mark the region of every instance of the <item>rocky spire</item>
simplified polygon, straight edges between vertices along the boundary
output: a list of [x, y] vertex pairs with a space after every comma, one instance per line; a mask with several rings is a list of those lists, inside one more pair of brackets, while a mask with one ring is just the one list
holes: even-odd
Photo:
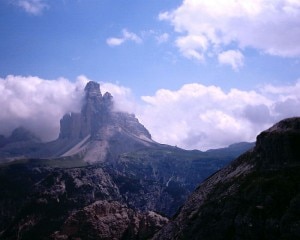
[[84, 138], [89, 135], [94, 136], [99, 135], [99, 129], [106, 126], [107, 124], [111, 122], [111, 115], [113, 104], [113, 98], [111, 94], [107, 92], [102, 96], [99, 83], [91, 81], [86, 84], [85, 90], [85, 98], [82, 106], [81, 113], [72, 113], [66, 114], [60, 122], [61, 126], [60, 134], [60, 138], [69, 139], [74, 139], [78, 138], [80, 139]]
[[107, 92], [103, 95], [101, 93], [99, 84], [91, 81], [86, 84], [85, 91], [85, 98], [80, 113], [70, 113], [65, 115], [60, 122], [61, 129], [60, 130], [59, 140], [64, 140], [68, 145], [63, 149], [70, 149], [79, 143], [77, 152], [85, 146], [86, 150], [85, 160], [90, 161], [102, 161], [108, 153], [111, 154], [117, 155], [123, 152], [127, 152], [153, 144], [155, 144], [151, 138], [151, 136], [147, 129], [136, 119], [134, 115], [122, 112], [113, 111], [113, 96]]
[[85, 88], [85, 102], [82, 108], [81, 114], [82, 112], [83, 116], [87, 117], [93, 113], [97, 113], [105, 111], [107, 112], [107, 110], [110, 111], [113, 105], [113, 98], [111, 94], [107, 92], [102, 96], [99, 83], [91, 81], [89, 82], [88, 82]]
[[91, 81], [89, 81], [86, 86], [85, 89], [84, 88], [86, 94], [86, 98], [101, 97], [102, 97], [101, 90], [100, 92], [100, 87], [99, 83]]

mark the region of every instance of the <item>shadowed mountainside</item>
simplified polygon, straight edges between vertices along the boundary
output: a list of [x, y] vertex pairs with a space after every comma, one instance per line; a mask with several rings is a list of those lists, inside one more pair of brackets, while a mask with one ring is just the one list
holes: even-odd
[[300, 118], [290, 118], [278, 123], [258, 136], [255, 148], [242, 155], [228, 166], [214, 174], [202, 183], [188, 199], [175, 216], [153, 239], [261, 239], [300, 239], [300, 233]]

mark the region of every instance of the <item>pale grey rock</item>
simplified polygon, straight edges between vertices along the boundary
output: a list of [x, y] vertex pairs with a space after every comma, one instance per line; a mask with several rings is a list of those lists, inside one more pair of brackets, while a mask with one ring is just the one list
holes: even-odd
[[[65, 153], [60, 151], [58, 156], [68, 156], [72, 154], [81, 153], [86, 161], [93, 162], [105, 161], [109, 157], [115, 157], [122, 153], [127, 152], [134, 151], [143, 147], [157, 144], [151, 139], [151, 136], [145, 127], [136, 119], [134, 115], [122, 112], [117, 112], [113, 110], [113, 96], [109, 93], [105, 93], [102, 97], [99, 84], [94, 82], [89, 82], [85, 88], [85, 99], [80, 113], [69, 113], [64, 116], [60, 122], [61, 128], [59, 138], [56, 142], [61, 142], [65, 147], [59, 147], [65, 149]], [[67, 147], [65, 143], [68, 139]], [[83, 138], [86, 141], [82, 142]], [[81, 142], [80, 146], [77, 145]]]

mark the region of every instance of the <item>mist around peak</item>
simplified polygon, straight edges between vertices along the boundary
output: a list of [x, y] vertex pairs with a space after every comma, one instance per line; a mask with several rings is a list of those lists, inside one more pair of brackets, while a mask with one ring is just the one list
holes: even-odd
[[15, 128], [22, 127], [28, 129], [44, 141], [49, 141], [57, 138], [59, 130], [59, 120], [66, 112], [76, 112], [80, 111], [83, 94], [83, 89], [85, 85], [85, 79], [79, 78], [74, 82], [61, 78], [54, 80], [45, 80], [38, 77], [7, 76], [6, 78], [0, 80], [0, 101], [1, 105], [0, 124], [0, 133], [8, 136]]
[[[10, 75], [4, 78], [0, 78], [0, 102], [1, 106], [0, 121], [0, 135], [10, 136], [14, 129], [22, 127], [32, 132], [45, 142], [53, 140], [59, 136], [60, 120], [65, 114], [73, 112], [79, 113], [84, 103], [85, 93], [84, 89], [89, 81], [92, 87], [99, 87], [99, 83], [91, 80], [84, 76], [80, 76], [74, 81], [63, 78], [48, 80], [33, 76], [16, 76]], [[101, 90], [106, 97], [111, 92], [114, 96], [114, 110], [118, 111], [122, 108], [124, 112], [134, 110], [129, 100], [125, 100], [130, 94], [130, 89], [109, 83], [102, 83]]]
[[[186, 84], [177, 90], [159, 89], [153, 94], [136, 99], [131, 89], [118, 84], [106, 82], [93, 81], [100, 84], [100, 89], [103, 96], [108, 92], [113, 100], [113, 111], [133, 113], [151, 134], [154, 141], [188, 149], [197, 149], [204, 150], [224, 147], [237, 142], [254, 142], [257, 134], [282, 119], [300, 115], [300, 102], [299, 98], [300, 90], [300, 82], [278, 86], [267, 85], [249, 90], [230, 89], [226, 91], [218, 86], [206, 86], [199, 83]], [[8, 76], [0, 79], [0, 102], [1, 106], [0, 119], [0, 135], [9, 136], [16, 127], [23, 127], [29, 130], [44, 141], [57, 139], [59, 132], [59, 121], [67, 113], [80, 113], [85, 95], [84, 89], [90, 80], [85, 76], [80, 76], [74, 81], [62, 78], [47, 80], [38, 77]]]

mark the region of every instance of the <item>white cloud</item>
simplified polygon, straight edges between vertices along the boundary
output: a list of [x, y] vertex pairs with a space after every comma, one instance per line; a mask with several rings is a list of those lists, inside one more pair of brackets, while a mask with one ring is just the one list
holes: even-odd
[[218, 58], [219, 63], [222, 64], [229, 65], [236, 71], [243, 66], [244, 62], [244, 57], [242, 53], [240, 51], [236, 50], [230, 50], [226, 51], [219, 53]]
[[[184, 85], [176, 91], [165, 89], [158, 90], [155, 95], [142, 97], [142, 103], [135, 100], [130, 89], [118, 84], [106, 83], [100, 83], [102, 93], [109, 92], [113, 95], [116, 105], [116, 110], [134, 113], [150, 132], [156, 141], [189, 149], [205, 149], [223, 147], [235, 142], [246, 141], [254, 141], [257, 134], [283, 118], [300, 115], [300, 80], [292, 85], [278, 86], [270, 85], [262, 86], [258, 90], [246, 91], [232, 89], [227, 92], [216, 86], [207, 86], [196, 83]], [[47, 80], [36, 77], [9, 76], [0, 79], [0, 102], [1, 106], [0, 123], [0, 134], [8, 134], [16, 127], [23, 126], [31, 130], [45, 140], [55, 139], [59, 132], [59, 121], [64, 114], [71, 111], [76, 112], [80, 111], [84, 88], [89, 79], [84, 76], [79, 76], [75, 82], [70, 81], [62, 78], [54, 80]]]
[[54, 139], [58, 136], [59, 128], [59, 119], [66, 113], [72, 111], [78, 112], [81, 107], [82, 94], [86, 81], [79, 77], [76, 82], [71, 82], [63, 78], [52, 80], [45, 80], [38, 77], [7, 76], [6, 78], [0, 78], [0, 102], [1, 106], [0, 123], [0, 133], [8, 135], [15, 127], [23, 126], [31, 130], [44, 140], [49, 140]]
[[120, 38], [108, 38], [110, 39], [106, 39], [108, 40], [106, 41], [109, 46], [118, 46], [122, 44], [125, 40], [126, 39]]
[[149, 130], [156, 141], [191, 149], [205, 149], [223, 147], [235, 142], [246, 141], [254, 141], [257, 134], [283, 118], [295, 116], [300, 116], [300, 80], [295, 85], [287, 86], [266, 86], [254, 91], [243, 91], [236, 89], [231, 89], [228, 93], [216, 86], [206, 86], [199, 84], [186, 84], [176, 91], [172, 91], [165, 89], [158, 90], [154, 96], [144, 96], [143, 99], [147, 106], [139, 111], [137, 115], [141, 121]]
[[123, 32], [123, 37], [125, 40], [129, 40], [133, 41], [137, 43], [141, 43], [142, 41], [143, 40], [134, 33], [130, 32], [125, 29], [123, 29], [122, 34]]
[[206, 38], [202, 36], [188, 35], [189, 36], [179, 37], [176, 41], [176, 45], [180, 50], [183, 55], [188, 58], [194, 58], [200, 61], [203, 61], [204, 59], [204, 54], [202, 54], [206, 51], [208, 43]]
[[44, 10], [48, 8], [48, 5], [45, 0], [18, 0], [14, 3], [28, 13], [33, 15], [37, 15], [41, 14]]
[[118, 38], [112, 37], [107, 39], [106, 42], [109, 46], [118, 46], [122, 44], [127, 41], [132, 41], [136, 43], [141, 43], [142, 41], [142, 40], [139, 36], [132, 32], [130, 32], [126, 29], [123, 29], [122, 32], [122, 37]]
[[102, 93], [108, 92], [112, 94], [114, 101], [114, 106], [116, 111], [123, 111], [131, 113], [135, 113], [138, 109], [139, 107], [135, 100], [131, 91], [129, 88], [122, 86], [118, 84], [108, 83], [103, 82], [99, 84], [101, 85], [100, 86]]
[[[62, 78], [51, 80], [47, 80], [37, 77], [11, 76], [4, 78], [0, 78], [0, 103], [1, 107], [0, 120], [0, 134], [8, 135], [17, 127], [22, 126], [32, 131], [45, 141], [56, 139], [59, 133], [60, 120], [66, 112], [80, 112], [82, 100], [84, 93], [84, 88], [86, 83], [91, 80], [84, 76], [78, 76], [75, 82]], [[116, 110], [124, 110], [133, 113], [138, 108], [135, 102], [130, 89], [116, 84], [101, 82], [100, 87], [102, 94], [108, 91], [113, 95], [115, 103]]]
[[235, 46], [237, 50], [241, 51], [246, 47], [257, 49], [267, 54], [275, 55], [285, 57], [300, 57], [300, 5], [298, 0], [255, 0], [251, 1], [237, 0], [216, 0], [212, 1], [202, 0], [185, 0], [175, 11], [164, 12], [159, 15], [160, 20], [168, 21], [173, 25], [174, 29], [179, 35], [176, 42], [177, 46], [184, 56], [195, 58], [202, 61], [204, 56], [212, 54], [217, 57], [219, 50], [223, 51], [229, 47]]

